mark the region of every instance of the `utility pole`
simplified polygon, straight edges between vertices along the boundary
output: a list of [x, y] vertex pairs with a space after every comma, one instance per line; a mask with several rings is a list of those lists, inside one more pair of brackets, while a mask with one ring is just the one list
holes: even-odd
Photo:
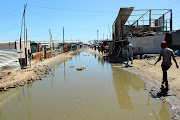
[[25, 6], [24, 4], [24, 41], [25, 55], [25, 66], [27, 66], [27, 44], [25, 47], [26, 34], [26, 10], [27, 2]]
[[149, 31], [151, 31], [151, 10], [149, 10]]
[[54, 51], [54, 44], [52, 34], [50, 30], [51, 38], [51, 44], [53, 48]]
[[103, 41], [104, 39], [104, 32], [103, 34]]
[[63, 53], [64, 51], [64, 25], [63, 27]]
[[[23, 62], [22, 59], [23, 61], [22, 56], [22, 51], [21, 50], [22, 44], [21, 43], [22, 43], [21, 39], [22, 41], [22, 36], [23, 22], [24, 19], [24, 49], [25, 47], [25, 34], [26, 30], [25, 32], [26, 28], [25, 17], [25, 13], [27, 4], [27, 2], [25, 6], [24, 4], [24, 9], [23, 14], [21, 28], [20, 39], [20, 63], [21, 67], [24, 66]], [[27, 56], [26, 55], [26, 48], [25, 50], [25, 58], [26, 59]], [[27, 66], [26, 62], [27, 64], [27, 60], [26, 60], [25, 60], [25, 66], [26, 64]]]
[[97, 43], [98, 41], [98, 36], [99, 38], [98, 34], [99, 30], [97, 30]]
[[[27, 48], [25, 46], [25, 42], [26, 30], [26, 19], [25, 8], [24, 10], [24, 48]], [[23, 7], [26, 8], [26, 5]]]
[[26, 29], [26, 42], [25, 55], [26, 65], [27, 67], [27, 27]]
[[77, 42], [77, 37], [76, 40], [76, 51], [78, 49]]
[[51, 43], [52, 35], [51, 34], [51, 30], [49, 28], [50, 40], [50, 46], [51, 56], [52, 58], [52, 54]]
[[172, 10], [171, 8], [170, 15], [170, 31], [172, 31]]
[[108, 23], [108, 25], [110, 37], [111, 40], [111, 34], [109, 25]]

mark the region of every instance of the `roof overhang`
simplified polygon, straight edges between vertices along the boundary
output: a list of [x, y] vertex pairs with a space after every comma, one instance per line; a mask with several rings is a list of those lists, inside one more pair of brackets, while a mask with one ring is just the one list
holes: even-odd
[[[118, 15], [115, 21], [115, 23], [118, 23], [116, 22], [121, 23], [121, 25], [125, 25], [126, 22], [134, 9], [134, 7], [131, 7], [127, 8], [120, 8]], [[122, 20], [122, 21], [121, 22], [121, 20]]]

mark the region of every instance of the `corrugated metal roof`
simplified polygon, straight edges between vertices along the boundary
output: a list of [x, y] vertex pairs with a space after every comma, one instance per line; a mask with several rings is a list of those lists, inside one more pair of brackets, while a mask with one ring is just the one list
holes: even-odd
[[121, 35], [120, 36], [121, 26], [122, 24], [122, 26], [125, 25], [126, 22], [134, 9], [134, 7], [130, 7], [128, 8], [120, 8], [118, 15], [114, 23], [115, 25], [115, 30], [116, 34], [118, 37], [119, 39]]
[[120, 23], [121, 21], [121, 16], [122, 18], [122, 25], [124, 25], [128, 19], [134, 9], [134, 7], [130, 7], [128, 8], [120, 8], [118, 15], [115, 22], [116, 24], [117, 22]]

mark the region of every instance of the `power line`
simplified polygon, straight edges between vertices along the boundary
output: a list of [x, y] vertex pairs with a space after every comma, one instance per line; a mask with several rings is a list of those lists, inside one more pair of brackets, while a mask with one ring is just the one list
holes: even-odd
[[66, 11], [71, 11], [84, 12], [94, 12], [98, 13], [96, 12], [103, 13], [110, 13], [117, 14], [117, 12], [101, 11], [93, 11], [89, 10], [77, 9], [64, 9], [52, 8], [48, 7], [36, 6], [29, 6], [32, 7], [36, 8], [49, 9], [53, 10]]
[[[22, 27], [20, 26], [18, 27], [16, 27], [16, 28], [3, 31], [0, 32], [7, 32], [19, 29], [20, 28]], [[2, 30], [1, 28], [0, 30]], [[3, 29], [4, 29], [4, 28], [3, 27]]]

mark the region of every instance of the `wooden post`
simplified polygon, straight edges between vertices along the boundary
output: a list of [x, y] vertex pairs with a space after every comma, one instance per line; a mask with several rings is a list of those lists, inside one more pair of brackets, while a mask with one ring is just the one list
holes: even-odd
[[25, 55], [25, 66], [27, 66], [27, 45], [25, 45], [26, 37], [27, 39], [26, 32], [27, 34], [26, 25], [26, 9], [27, 3], [24, 7], [24, 41]]
[[163, 15], [163, 32], [164, 30], [164, 13]]
[[172, 10], [171, 8], [170, 17], [170, 31], [172, 31]]
[[16, 40], [15, 43], [15, 49], [17, 49], [16, 44]]
[[151, 31], [151, 10], [149, 10], [149, 31]]
[[63, 54], [65, 52], [64, 49], [64, 25], [63, 28]]
[[51, 38], [52, 40], [51, 30], [49, 28], [50, 40], [50, 48], [51, 56], [52, 58], [52, 54], [51, 45]]
[[27, 48], [28, 50], [27, 45], [27, 27], [26, 30], [26, 44], [25, 51], [25, 55], [26, 67], [27, 65], [27, 58], [28, 60], [27, 53]]
[[166, 21], [166, 32], [167, 30], [167, 19]]
[[46, 47], [44, 47], [44, 59], [46, 59]]
[[137, 21], [137, 32], [138, 30], [138, 19]]

